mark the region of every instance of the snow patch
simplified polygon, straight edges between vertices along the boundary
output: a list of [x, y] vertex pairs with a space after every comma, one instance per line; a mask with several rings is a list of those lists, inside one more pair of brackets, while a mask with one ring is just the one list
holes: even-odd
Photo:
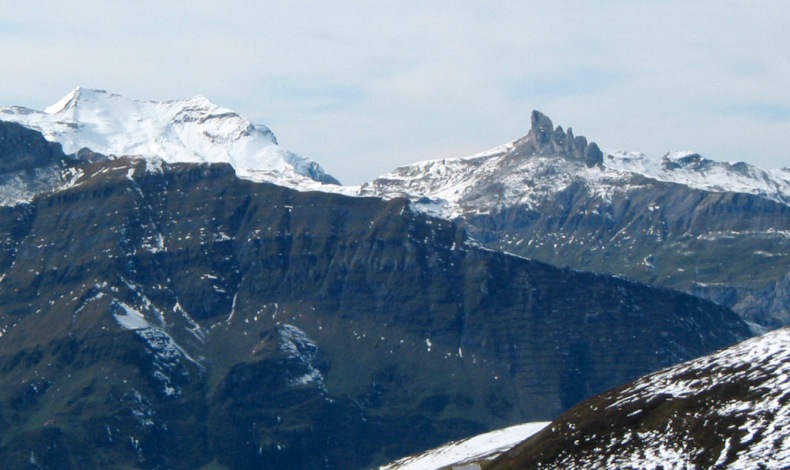
[[145, 319], [144, 315], [137, 310], [124, 303], [115, 301], [113, 304], [120, 308], [113, 315], [117, 322], [124, 328], [128, 330], [138, 330], [151, 327], [150, 323]]
[[318, 369], [316, 364], [317, 360], [318, 346], [313, 340], [309, 338], [305, 332], [292, 325], [286, 324], [281, 326], [279, 331], [280, 337], [280, 342], [279, 349], [288, 357], [298, 360], [307, 370], [304, 374], [294, 377], [289, 377], [288, 382], [289, 386], [299, 386], [315, 384], [324, 389], [324, 378], [322, 374]]
[[404, 458], [379, 468], [379, 470], [430, 470], [476, 462], [492, 460], [521, 442], [545, 428], [550, 422], [533, 422], [518, 425], [494, 431], [463, 440], [453, 442], [432, 450], [417, 455]]

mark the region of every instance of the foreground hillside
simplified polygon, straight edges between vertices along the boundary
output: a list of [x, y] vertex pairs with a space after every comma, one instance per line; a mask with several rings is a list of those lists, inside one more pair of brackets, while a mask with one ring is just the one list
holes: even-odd
[[[654, 370], [704, 354], [750, 335], [747, 326], [729, 310], [681, 293], [654, 289], [611, 277], [575, 272], [476, 247], [456, 224], [415, 212], [408, 200], [351, 197], [292, 189], [239, 179], [229, 164], [172, 164], [152, 159], [108, 159], [84, 151], [81, 158], [66, 156], [36, 133], [14, 124], [0, 123], [4, 183], [25, 197], [0, 208], [0, 466], [16, 469], [32, 463], [44, 468], [100, 468], [130, 466], [146, 468], [364, 468], [446, 442], [519, 422], [551, 419], [580, 400]], [[38, 174], [48, 174], [47, 184], [36, 186]]]
[[586, 401], [566, 413], [541, 432], [503, 456], [487, 469], [558, 468], [690, 469], [721, 468], [743, 469], [760, 468], [771, 469], [790, 468], [790, 329], [784, 328], [744, 342], [714, 354], [650, 375], [618, 389]]

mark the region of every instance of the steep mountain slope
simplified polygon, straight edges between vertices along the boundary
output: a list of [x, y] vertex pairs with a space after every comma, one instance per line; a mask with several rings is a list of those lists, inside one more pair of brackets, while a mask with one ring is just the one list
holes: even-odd
[[[748, 336], [748, 328], [731, 311], [681, 293], [653, 289], [619, 279], [558, 268], [473, 246], [456, 224], [417, 213], [405, 199], [385, 200], [302, 191], [239, 179], [229, 164], [152, 164], [147, 159], [70, 160], [75, 172], [67, 187], [39, 193], [28, 202], [0, 208], [0, 466], [15, 469], [33, 463], [45, 468], [137, 467], [154, 468], [364, 468], [452, 440], [519, 422], [551, 418], [580, 400], [652, 370], [698, 356]], [[45, 153], [53, 149], [39, 136], [38, 144]], [[49, 156], [31, 156], [31, 161], [51, 162]]]
[[633, 383], [582, 403], [559, 418], [543, 431], [503, 456], [487, 469], [533, 468], [637, 468], [641, 469], [710, 468], [790, 468], [790, 329], [784, 328], [713, 354], [642, 378]]
[[279, 147], [271, 130], [261, 125], [254, 125], [245, 118], [200, 96], [189, 99], [160, 102], [132, 100], [100, 90], [77, 88], [53, 105], [41, 111], [15, 106], [0, 107], [0, 120], [16, 122], [42, 132], [48, 140], [60, 143], [67, 154], [77, 154], [83, 149], [109, 156], [139, 156], [149, 158], [158, 157], [169, 163], [186, 162], [230, 163], [240, 177], [261, 181], [268, 181], [295, 188], [319, 188], [324, 184], [340, 184], [315, 162]]
[[462, 222], [471, 234], [487, 246], [563, 266], [623, 276], [641, 282], [690, 292], [731, 307], [747, 319], [773, 328], [790, 322], [790, 170], [764, 171], [743, 163], [729, 164], [709, 161], [695, 154], [683, 153], [668, 154], [659, 163], [636, 154], [603, 154], [595, 144], [553, 125], [548, 117], [534, 111], [530, 133], [515, 142], [473, 157], [428, 161], [404, 167], [361, 187], [360, 194], [410, 198], [420, 210]]

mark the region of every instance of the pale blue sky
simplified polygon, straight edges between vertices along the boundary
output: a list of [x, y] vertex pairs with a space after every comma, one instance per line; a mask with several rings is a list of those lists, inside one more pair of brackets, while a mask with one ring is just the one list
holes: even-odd
[[105, 89], [131, 98], [161, 100], [203, 95], [272, 128], [284, 147], [314, 159], [345, 183], [361, 183], [398, 166], [425, 159], [468, 155], [511, 141], [527, 133], [531, 109], [540, 109], [558, 123], [599, 143], [604, 149], [641, 151], [656, 158], [671, 150], [689, 149], [718, 160], [741, 160], [770, 168], [790, 166], [790, 2], [779, 0], [620, 1], [360, 1], [184, 1], [6, 1], [0, 15], [0, 104], [44, 108], [77, 86]]

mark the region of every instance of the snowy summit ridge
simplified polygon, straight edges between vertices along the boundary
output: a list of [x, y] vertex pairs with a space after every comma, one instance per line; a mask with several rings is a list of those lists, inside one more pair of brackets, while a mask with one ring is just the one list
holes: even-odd
[[41, 111], [20, 107], [0, 107], [0, 119], [18, 123], [41, 132], [47, 140], [60, 143], [66, 153], [75, 154], [85, 148], [112, 157], [133, 156], [151, 159], [159, 158], [168, 163], [230, 163], [240, 177], [257, 181], [266, 181], [300, 189], [314, 189], [326, 184], [340, 184], [315, 162], [280, 147], [270, 129], [264, 126], [252, 124], [248, 119], [201, 96], [188, 99], [157, 102], [133, 100], [101, 90], [77, 88], [57, 102]]
[[752, 194], [790, 206], [790, 169], [764, 170], [742, 162], [728, 163], [709, 160], [689, 151], [667, 153], [663, 158], [655, 159], [633, 152], [604, 152], [594, 143], [581, 136], [575, 136], [570, 128], [564, 130], [539, 111], [533, 111], [529, 134], [512, 142], [472, 156], [425, 161], [401, 167], [361, 187], [360, 194], [410, 198], [419, 208], [439, 216], [452, 219], [466, 215], [483, 213], [515, 206], [533, 207], [574, 184], [582, 184], [589, 189], [590, 194], [603, 200], [609, 200], [615, 193], [622, 193], [639, 186], [644, 178], [659, 182], [679, 184], [690, 188], [713, 192], [731, 192]]
[[282, 148], [269, 128], [251, 123], [248, 119], [201, 96], [183, 100], [155, 101], [135, 100], [101, 90], [76, 88], [57, 102], [41, 111], [17, 106], [0, 107], [0, 120], [11, 121], [41, 132], [47, 140], [60, 143], [66, 153], [75, 154], [86, 148], [111, 157], [130, 156], [162, 160], [168, 163], [230, 163], [241, 178], [270, 182], [301, 190], [320, 190], [354, 195], [410, 198], [418, 208], [442, 217], [453, 219], [460, 216], [520, 205], [529, 207], [575, 183], [586, 185], [593, 195], [606, 199], [635, 185], [634, 176], [708, 191], [750, 193], [790, 206], [790, 169], [765, 170], [743, 163], [723, 163], [706, 159], [693, 152], [672, 152], [657, 160], [634, 152], [602, 152], [595, 143], [553, 124], [550, 118], [533, 110], [529, 134], [510, 143], [472, 156], [419, 162], [399, 168], [359, 187], [342, 187], [314, 161]]

